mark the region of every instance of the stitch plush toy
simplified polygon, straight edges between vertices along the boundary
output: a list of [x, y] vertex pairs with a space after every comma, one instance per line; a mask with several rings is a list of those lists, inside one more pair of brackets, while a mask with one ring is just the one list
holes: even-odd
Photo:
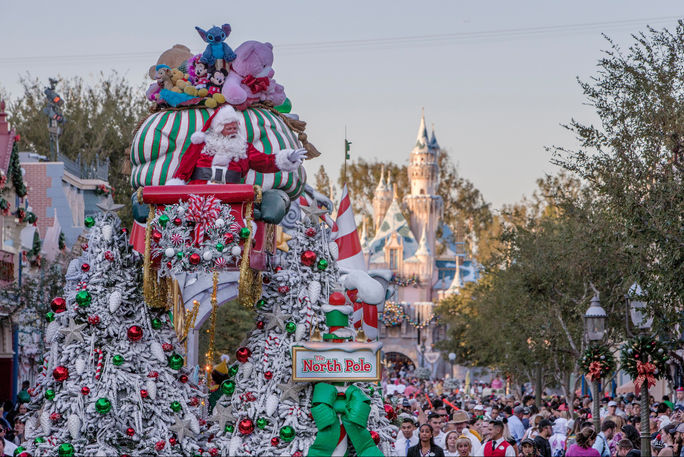
[[225, 43], [223, 42], [231, 32], [231, 28], [229, 24], [224, 24], [220, 27], [214, 26], [207, 31], [205, 31], [199, 27], [195, 27], [202, 39], [208, 43], [200, 60], [210, 66], [214, 66], [217, 70], [226, 69], [227, 71], [228, 64], [234, 60], [236, 56], [232, 49]]
[[236, 48], [236, 58], [231, 65], [231, 69], [222, 91], [228, 103], [243, 109], [258, 101], [270, 101], [276, 106], [282, 104], [286, 99], [283, 87], [273, 80], [274, 72], [272, 67], [273, 61], [273, 46], [269, 43], [263, 43], [255, 41], [246, 41]]

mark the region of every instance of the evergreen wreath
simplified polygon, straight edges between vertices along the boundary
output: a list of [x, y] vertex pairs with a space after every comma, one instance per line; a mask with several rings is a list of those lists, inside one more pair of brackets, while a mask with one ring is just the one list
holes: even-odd
[[585, 350], [580, 362], [580, 368], [581, 370], [589, 380], [599, 380], [606, 377], [615, 370], [616, 362], [611, 350], [607, 345], [595, 344], [597, 345], [591, 345]]
[[640, 368], [650, 363], [654, 366], [650, 373], [656, 380], [666, 375], [667, 371], [667, 362], [669, 358], [667, 346], [662, 342], [655, 339], [649, 336], [640, 335], [632, 338], [623, 344], [621, 351], [621, 361], [622, 369], [633, 379], [637, 379], [644, 374], [643, 369], [640, 373]]

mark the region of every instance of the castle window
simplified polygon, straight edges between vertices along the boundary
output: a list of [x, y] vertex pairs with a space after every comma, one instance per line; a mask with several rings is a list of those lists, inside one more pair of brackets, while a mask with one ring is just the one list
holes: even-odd
[[398, 250], [396, 249], [390, 249], [389, 254], [389, 269], [394, 270], [398, 269]]

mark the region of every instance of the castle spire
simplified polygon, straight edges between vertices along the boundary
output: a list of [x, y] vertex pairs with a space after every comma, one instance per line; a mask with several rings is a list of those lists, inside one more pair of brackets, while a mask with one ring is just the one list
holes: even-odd
[[432, 125], [431, 139], [430, 137], [429, 147], [432, 149], [436, 149], [438, 150], [440, 148], [438, 143], [436, 139], [434, 123]]
[[379, 180], [378, 184], [376, 188], [376, 192], [379, 191], [385, 190], [387, 187], [384, 180], [384, 174], [385, 168], [384, 163], [381, 167], [381, 171]]
[[425, 121], [424, 108], [422, 108], [421, 120], [420, 123], [417, 136], [416, 145], [417, 148], [423, 148], [428, 146], [429, 142], [426, 125]]
[[415, 255], [418, 256], [422, 255], [428, 257], [431, 255], [430, 250], [428, 244], [427, 235], [427, 228], [426, 226], [423, 230], [419, 244], [418, 250], [417, 250]]

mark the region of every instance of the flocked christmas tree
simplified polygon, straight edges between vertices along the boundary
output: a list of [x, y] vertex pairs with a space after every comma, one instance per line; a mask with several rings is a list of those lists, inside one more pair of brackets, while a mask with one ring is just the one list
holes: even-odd
[[[341, 289], [336, 261], [338, 247], [329, 240], [329, 229], [317, 222], [313, 223], [308, 220], [300, 223], [292, 230], [287, 252], [280, 253], [264, 276], [263, 297], [256, 303], [257, 313], [255, 327], [236, 354], [237, 361], [228, 370], [228, 379], [219, 387], [223, 393], [209, 418], [210, 443], [206, 447], [223, 455], [262, 455], [299, 456], [306, 455], [317, 434], [317, 429], [311, 414], [313, 383], [292, 382], [292, 362], [291, 353], [293, 345], [319, 338], [325, 329], [325, 316], [322, 310], [332, 292]], [[371, 384], [362, 384], [361, 389], [372, 398], [369, 426], [380, 431], [374, 438], [388, 441], [383, 448], [388, 451], [394, 430], [386, 417], [379, 391]], [[349, 338], [353, 339], [353, 330], [347, 329]]]
[[90, 232], [81, 257], [70, 263], [64, 297], [54, 298], [47, 318], [50, 322], [46, 334], [46, 340], [49, 350], [45, 357], [43, 373], [34, 389], [26, 431], [28, 452], [33, 456], [112, 455], [191, 455], [200, 449], [195, 438], [200, 432], [199, 410], [201, 395], [183, 364], [182, 349], [177, 340], [170, 317], [164, 310], [152, 310], [144, 303], [141, 291], [141, 258], [128, 244], [128, 237], [117, 216], [109, 211], [94, 218], [85, 218]]

